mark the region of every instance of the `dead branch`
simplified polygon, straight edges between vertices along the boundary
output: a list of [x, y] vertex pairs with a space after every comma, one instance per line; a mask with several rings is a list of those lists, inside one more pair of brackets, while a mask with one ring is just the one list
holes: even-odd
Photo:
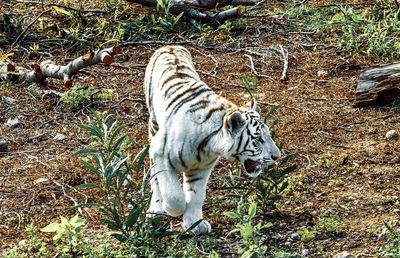
[[80, 70], [86, 67], [100, 63], [108, 65], [113, 62], [113, 56], [121, 52], [120, 47], [116, 46], [108, 48], [96, 50], [95, 52], [91, 52], [75, 59], [66, 65], [62, 66], [55, 64], [53, 61], [49, 60], [44, 61], [39, 64], [32, 65], [32, 71], [21, 67], [15, 67], [12, 63], [0, 62], [0, 80], [22, 82], [34, 82], [42, 85], [46, 85], [46, 78], [55, 78], [64, 80], [64, 86], [68, 88], [72, 87], [73, 76]]
[[[240, 16], [240, 10], [239, 5], [249, 6], [256, 5], [257, 0], [221, 0], [223, 1], [215, 0], [166, 0], [166, 6], [171, 6], [169, 10], [172, 14], [178, 14], [183, 12], [187, 18], [205, 22], [210, 23], [223, 23], [227, 20], [236, 18]], [[126, 1], [143, 5], [147, 7], [153, 8], [157, 7], [157, 0], [126, 0]], [[225, 11], [208, 13], [207, 11], [215, 11], [219, 8], [226, 6], [235, 6]]]
[[42, 16], [47, 13], [51, 11], [52, 10], [46, 10], [42, 12], [31, 22], [17, 38], [11, 45], [11, 48], [13, 48], [23, 37], [31, 26]]

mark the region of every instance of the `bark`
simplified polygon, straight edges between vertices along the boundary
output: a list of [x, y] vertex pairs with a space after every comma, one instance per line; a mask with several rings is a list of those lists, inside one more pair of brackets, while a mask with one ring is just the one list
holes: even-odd
[[62, 66], [55, 64], [53, 61], [49, 60], [44, 61], [39, 64], [34, 64], [30, 70], [20, 67], [15, 67], [12, 63], [0, 62], [0, 80], [23, 82], [34, 82], [42, 85], [46, 85], [46, 78], [55, 78], [64, 80], [64, 86], [68, 88], [72, 87], [73, 76], [80, 70], [86, 67], [100, 63], [108, 65], [113, 62], [113, 56], [121, 51], [120, 47], [116, 46], [91, 52], [75, 59], [66, 65]]
[[393, 64], [369, 69], [364, 71], [360, 75], [360, 79], [357, 87], [354, 105], [357, 107], [372, 106], [382, 106], [389, 105], [396, 101], [400, 100], [400, 63], [396, 63], [398, 64]]

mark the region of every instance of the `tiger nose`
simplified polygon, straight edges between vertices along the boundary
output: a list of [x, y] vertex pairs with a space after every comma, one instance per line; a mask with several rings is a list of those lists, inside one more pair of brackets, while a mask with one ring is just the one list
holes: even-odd
[[281, 154], [279, 151], [275, 153], [271, 153], [271, 159], [275, 161], [280, 158]]

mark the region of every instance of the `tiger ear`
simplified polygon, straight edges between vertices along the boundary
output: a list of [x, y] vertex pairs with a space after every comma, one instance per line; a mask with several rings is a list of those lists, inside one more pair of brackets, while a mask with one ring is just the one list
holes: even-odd
[[242, 115], [239, 111], [234, 111], [227, 119], [227, 126], [229, 131], [234, 135], [241, 131], [244, 128], [245, 124], [245, 120]]
[[244, 105], [244, 106], [249, 109], [249, 110], [256, 111], [257, 107], [257, 104], [255, 99], [253, 98], [248, 102]]

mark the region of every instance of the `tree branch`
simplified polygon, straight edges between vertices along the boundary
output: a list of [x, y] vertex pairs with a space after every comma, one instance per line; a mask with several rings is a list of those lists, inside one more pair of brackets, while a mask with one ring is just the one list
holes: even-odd
[[31, 71], [21, 67], [16, 67], [10, 63], [0, 62], [0, 80], [23, 82], [21, 81], [34, 82], [42, 85], [46, 85], [46, 78], [55, 78], [64, 80], [64, 86], [68, 88], [72, 86], [73, 79], [72, 78], [79, 70], [89, 66], [101, 63], [108, 65], [113, 62], [113, 56], [121, 52], [120, 47], [116, 46], [96, 51], [95, 52], [91, 52], [75, 59], [66, 65], [62, 66], [56, 64], [50, 60], [44, 61], [39, 64], [34, 64]]

